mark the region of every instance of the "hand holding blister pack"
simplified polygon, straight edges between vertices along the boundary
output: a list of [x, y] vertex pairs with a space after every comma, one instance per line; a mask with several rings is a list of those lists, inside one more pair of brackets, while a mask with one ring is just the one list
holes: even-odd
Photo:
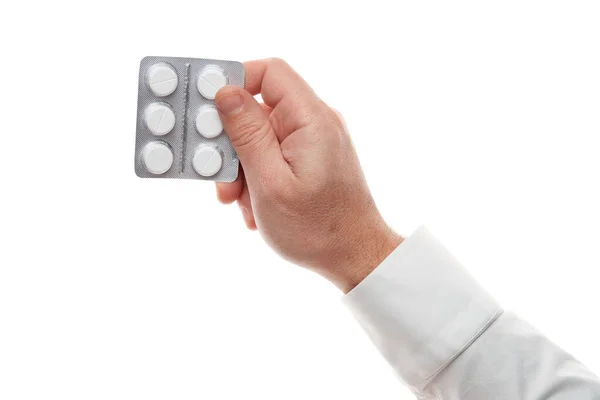
[[244, 67], [240, 62], [203, 59], [164, 57], [146, 57], [141, 61], [138, 86], [138, 104], [135, 155], [135, 171], [138, 176], [144, 178], [176, 178], [209, 180], [223, 182], [232, 182], [238, 177], [239, 160], [227, 136], [224, 132], [214, 101], [217, 91], [222, 87], [228, 85], [244, 86]]

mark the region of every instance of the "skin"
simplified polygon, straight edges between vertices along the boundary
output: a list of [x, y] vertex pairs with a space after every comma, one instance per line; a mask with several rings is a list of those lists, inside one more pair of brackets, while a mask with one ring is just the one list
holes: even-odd
[[[266, 59], [244, 63], [246, 72], [245, 87], [227, 86], [218, 91], [215, 101], [224, 127], [239, 157], [243, 170], [234, 183], [217, 183], [217, 197], [223, 204], [238, 203], [247, 227], [252, 230], [258, 230], [266, 242], [283, 258], [322, 275], [346, 293], [358, 284], [392, 252], [404, 240], [384, 222], [374, 203], [342, 116], [319, 99], [307, 83], [282, 59]], [[260, 93], [265, 103], [260, 105], [253, 96]]]

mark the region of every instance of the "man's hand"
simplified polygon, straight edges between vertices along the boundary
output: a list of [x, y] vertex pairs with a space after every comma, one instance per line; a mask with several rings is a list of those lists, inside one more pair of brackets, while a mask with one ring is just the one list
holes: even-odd
[[[286, 63], [279, 59], [245, 62], [246, 76], [245, 89], [233, 86], [224, 87], [218, 93], [215, 100], [225, 129], [238, 155], [243, 168], [237, 181], [228, 184], [217, 183], [217, 195], [221, 202], [230, 203], [237, 200], [249, 229], [258, 229], [267, 243], [283, 257], [294, 263], [309, 268], [326, 277], [346, 293], [357, 285], [401, 243], [402, 239], [387, 226], [377, 210], [368, 188], [342, 116], [320, 100], [305, 81]], [[260, 104], [252, 97], [260, 93], [265, 104]]]

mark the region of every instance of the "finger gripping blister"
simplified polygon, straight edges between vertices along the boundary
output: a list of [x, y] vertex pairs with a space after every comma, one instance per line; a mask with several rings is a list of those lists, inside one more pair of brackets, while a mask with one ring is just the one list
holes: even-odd
[[240, 62], [205, 59], [162, 57], [146, 57], [141, 61], [138, 86], [138, 101], [135, 155], [135, 171], [138, 176], [144, 178], [177, 178], [210, 180], [224, 182], [232, 182], [238, 177], [239, 160], [223, 128], [214, 101], [216, 94], [220, 88], [226, 85], [244, 86], [244, 67]]

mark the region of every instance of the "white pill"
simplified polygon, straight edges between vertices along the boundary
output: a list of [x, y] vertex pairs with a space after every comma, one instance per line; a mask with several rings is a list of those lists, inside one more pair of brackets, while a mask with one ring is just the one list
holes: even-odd
[[166, 63], [158, 63], [149, 67], [147, 74], [147, 84], [149, 88], [153, 93], [155, 95], [159, 97], [164, 97], [173, 93], [178, 85], [178, 79], [177, 74], [173, 67]]
[[174, 128], [175, 122], [175, 115], [170, 106], [164, 103], [152, 103], [147, 106], [144, 112], [144, 120], [147, 127], [152, 134], [158, 136], [163, 136], [170, 132]]
[[215, 98], [217, 91], [228, 83], [227, 77], [225, 75], [222, 69], [217, 66], [213, 65], [209, 65], [202, 69], [198, 77], [197, 84], [197, 88], [200, 94], [204, 97], [211, 100]]
[[215, 147], [204, 145], [200, 145], [196, 150], [192, 162], [193, 168], [200, 176], [209, 177], [214, 175], [222, 168], [222, 154]]
[[152, 174], [159, 175], [168, 171], [172, 166], [174, 157], [171, 148], [166, 143], [159, 141], [154, 141], [145, 145], [142, 151], [142, 161], [146, 169]]
[[197, 131], [206, 138], [215, 138], [223, 131], [223, 127], [216, 108], [212, 106], [204, 106], [199, 109], [195, 122]]

